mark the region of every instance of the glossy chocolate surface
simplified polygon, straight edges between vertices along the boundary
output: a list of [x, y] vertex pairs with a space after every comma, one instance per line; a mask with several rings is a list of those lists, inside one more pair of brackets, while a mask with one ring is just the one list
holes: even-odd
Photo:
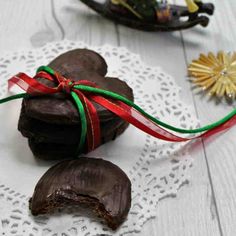
[[49, 66], [63, 75], [72, 71], [79, 71], [77, 70], [84, 71], [93, 71], [102, 76], [105, 76], [107, 72], [107, 65], [103, 57], [99, 54], [94, 51], [86, 49], [75, 49], [62, 54], [53, 60], [49, 65]]
[[42, 177], [37, 184], [32, 198], [30, 201], [30, 208], [33, 215], [43, 214], [53, 212], [55, 209], [70, 205], [80, 205], [92, 209], [99, 217], [103, 218], [108, 226], [113, 229], [118, 228], [126, 218], [131, 205], [131, 182], [125, 173], [118, 167], [110, 162], [101, 159], [87, 158], [82, 157], [75, 160], [63, 161], [49, 169]]

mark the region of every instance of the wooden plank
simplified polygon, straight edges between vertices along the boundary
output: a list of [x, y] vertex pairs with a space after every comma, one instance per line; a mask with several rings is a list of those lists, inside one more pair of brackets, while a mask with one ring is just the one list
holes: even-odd
[[[192, 157], [196, 160], [194, 164], [195, 166], [192, 170], [191, 174], [192, 176], [190, 184], [184, 187], [178, 194], [176, 198], [161, 201], [157, 210], [157, 219], [149, 222], [140, 235], [212, 235], [220, 235], [218, 220], [216, 216], [215, 205], [213, 198], [213, 194], [211, 190], [211, 184], [208, 175], [208, 171], [202, 146], [200, 145], [199, 150], [192, 153]], [[182, 88], [181, 97], [186, 103], [194, 107], [194, 101], [193, 101], [189, 83], [186, 78], [186, 74], [185, 59], [180, 32], [170, 33], [151, 33], [136, 31], [119, 25], [119, 33], [121, 46], [126, 46], [132, 51], [141, 55], [142, 59], [147, 63], [154, 66], [156, 65], [161, 67], [175, 78], [177, 84]]]
[[0, 9], [5, 9], [1, 11], [0, 18], [1, 37], [0, 38], [0, 50], [15, 50], [25, 48], [37, 47], [43, 45], [48, 42], [61, 39], [61, 32], [52, 14], [51, 15], [52, 6], [51, 2], [47, 0], [38, 1], [36, 0], [25, 0], [18, 3], [11, 1], [0, 1]]
[[68, 0], [70, 1], [57, 0], [55, 6], [55, 13], [61, 25], [64, 30], [66, 39], [77, 40], [85, 42], [88, 44], [97, 45], [102, 45], [108, 43], [113, 45], [117, 45], [118, 41], [116, 29], [115, 24], [101, 17], [79, 1], [77, 0]]
[[[102, 18], [88, 8], [78, 0], [71, 0], [67, 1], [59, 0], [44, 0], [40, 1], [34, 0], [25, 0], [18, 4], [7, 1], [0, 1], [0, 8], [5, 10], [1, 12], [0, 19], [0, 30], [5, 34], [0, 36], [0, 50], [16, 50], [19, 48], [27, 48], [38, 47], [46, 44], [47, 42], [56, 41], [66, 38], [67, 39], [83, 41], [89, 44], [100, 45], [107, 43], [117, 45], [118, 40], [117, 37], [116, 28], [114, 24]], [[13, 16], [15, 17], [9, 17], [9, 14]]]
[[[0, 36], [0, 50], [13, 50], [24, 47], [40, 46], [48, 42], [65, 38], [76, 40], [82, 40], [88, 43], [100, 45], [107, 42], [117, 46], [118, 41], [115, 26], [95, 14], [91, 17], [86, 14], [92, 12], [76, 0], [65, 1], [59, 0], [55, 1], [55, 12], [53, 13], [54, 1], [42, 0], [25, 0], [18, 4], [12, 1], [0, 1], [0, 9], [4, 9], [0, 15], [0, 31], [5, 33]], [[163, 200], [159, 206], [157, 221], [149, 222], [140, 235], [194, 235], [219, 235], [214, 198], [212, 193], [203, 151], [192, 154], [196, 160], [192, 175], [192, 180], [190, 184], [182, 189], [177, 198], [170, 200]], [[180, 34], [176, 33], [144, 33], [120, 27], [119, 35], [121, 44], [140, 54], [145, 61], [152, 65], [160, 65], [176, 78], [176, 82], [183, 88], [182, 97], [189, 104], [194, 105], [186, 77], [186, 67], [182, 66], [184, 61], [184, 55], [182, 50]], [[223, 231], [225, 235], [235, 235], [234, 223], [235, 219], [235, 179], [234, 175], [235, 163], [233, 156], [234, 148], [234, 135], [232, 130], [218, 139], [215, 143], [208, 144], [206, 149], [218, 210]], [[191, 30], [184, 34], [185, 44], [188, 60], [197, 56], [201, 50], [215, 50], [220, 47], [230, 50], [234, 49], [235, 33], [233, 27], [226, 27], [232, 20], [235, 24], [235, 17], [230, 9], [235, 9], [235, 4], [233, 0], [226, 2], [217, 3], [226, 17], [222, 20], [218, 11], [215, 21], [207, 30]], [[200, 117], [203, 124], [216, 119], [227, 110], [223, 105], [219, 108], [203, 102], [196, 102]], [[224, 40], [222, 34], [220, 30], [224, 31]]]
[[[236, 163], [235, 157], [236, 147], [234, 141], [236, 137], [235, 128], [220, 136], [212, 142], [205, 142], [205, 147], [210, 174], [210, 176], [213, 186], [219, 219], [221, 226], [222, 235], [236, 235], [236, 230], [235, 226], [236, 218], [236, 177], [235, 173]], [[191, 32], [184, 33], [184, 39], [186, 50], [187, 59], [190, 63], [191, 58], [197, 58], [199, 53], [203, 52], [223, 50], [230, 51], [235, 50], [236, 32], [235, 34], [234, 26], [236, 22], [234, 11], [236, 7], [236, 2], [232, 0], [218, 3], [217, 1], [213, 1], [217, 7], [215, 15], [212, 19], [211, 24], [204, 35], [200, 34], [198, 29]], [[207, 98], [203, 96], [194, 94], [194, 97], [201, 123], [204, 124], [215, 121], [225, 115], [232, 110], [232, 105], [222, 102], [218, 104], [214, 101], [207, 101]], [[193, 47], [190, 45], [196, 45]]]

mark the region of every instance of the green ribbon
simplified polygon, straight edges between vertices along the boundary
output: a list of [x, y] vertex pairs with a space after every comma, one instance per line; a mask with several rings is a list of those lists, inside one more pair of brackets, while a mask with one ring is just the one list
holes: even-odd
[[[86, 141], [87, 131], [87, 121], [85, 112], [84, 107], [80, 99], [76, 93], [72, 91], [70, 93], [76, 105], [77, 109], [79, 113], [80, 120], [81, 126], [81, 130], [79, 146], [78, 146], [77, 151], [78, 155], [83, 149], [84, 145]], [[44, 71], [54, 76], [55, 75], [55, 71], [51, 68], [47, 66], [41, 66], [37, 69], [37, 73], [41, 71]]]
[[[79, 145], [77, 149], [77, 153], [80, 153], [83, 149], [84, 145], [86, 141], [87, 131], [87, 122], [86, 115], [83, 104], [78, 96], [75, 92], [71, 91], [70, 93], [72, 98], [74, 100], [78, 110], [81, 124], [81, 129], [80, 140]], [[1, 99], [0, 100], [0, 104], [8, 102], [12, 100], [14, 100], [22, 98], [27, 98], [32, 97], [32, 95], [25, 93], [21, 93], [19, 94], [18, 94]], [[49, 67], [45, 66], [42, 66], [37, 69], [37, 73], [41, 71], [44, 71], [52, 75], [56, 75], [55, 74], [54, 70]]]
[[194, 129], [184, 129], [175, 127], [170, 125], [155, 118], [146, 112], [140, 107], [131, 101], [124, 97], [116, 93], [109, 91], [97, 88], [95, 88], [83, 85], [76, 85], [74, 88], [84, 91], [102, 95], [107, 97], [121, 101], [137, 110], [138, 111], [143, 115], [147, 117], [155, 123], [170, 130], [181, 133], [192, 134], [198, 133], [210, 130], [220, 125], [221, 125], [232, 118], [236, 113], [236, 109], [234, 110], [226, 116], [218, 121], [200, 128]]
[[81, 126], [81, 131], [80, 140], [78, 148], [77, 153], [80, 153], [83, 149], [86, 140], [87, 130], [87, 121], [85, 113], [84, 107], [80, 99], [76, 93], [72, 91], [71, 93], [70, 93], [75, 102], [80, 116]]
[[[173, 126], [159, 120], [152, 116], [146, 112], [140, 107], [128, 99], [116, 93], [109, 91], [105, 90], [84, 85], [76, 85], [72, 88], [91, 93], [98, 95], [101, 95], [105, 97], [114, 99], [123, 102], [129, 106], [135, 109], [158, 125], [170, 130], [181, 133], [190, 134], [194, 134], [210, 130], [218, 126], [223, 124], [234, 116], [236, 115], [236, 109], [229, 113], [228, 115], [214, 123], [195, 129], [184, 129]], [[85, 144], [87, 132], [87, 122], [84, 108], [82, 102], [78, 96], [75, 92], [71, 91], [71, 96], [75, 102], [80, 116], [81, 126], [81, 130], [80, 141], [78, 149], [78, 152], [80, 152]], [[0, 104], [8, 102], [12, 100], [23, 98], [28, 98], [32, 95], [25, 93], [19, 94], [0, 99]], [[51, 68], [44, 66], [38, 69], [37, 72], [42, 71], [42, 70], [53, 75], [56, 74]]]

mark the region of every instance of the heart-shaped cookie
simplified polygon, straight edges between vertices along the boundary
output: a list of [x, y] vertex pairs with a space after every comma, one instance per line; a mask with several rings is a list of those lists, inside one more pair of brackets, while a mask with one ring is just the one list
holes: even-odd
[[[21, 113], [18, 126], [20, 132], [29, 139], [29, 145], [35, 156], [45, 159], [59, 159], [78, 156], [77, 149], [79, 142], [81, 127], [79, 114], [74, 102], [69, 94], [61, 93], [52, 95], [33, 97], [23, 99]], [[131, 88], [124, 82], [116, 78], [108, 77], [104, 77], [107, 70], [106, 62], [98, 53], [85, 49], [77, 49], [61, 55], [54, 60], [49, 64], [55, 71], [59, 71], [64, 77], [73, 81], [86, 80], [90, 81], [96, 84], [99, 88], [117, 93], [133, 101], [133, 93]], [[97, 103], [93, 103], [97, 111], [100, 123], [101, 133], [101, 144], [113, 140], [127, 128], [128, 124], [116, 115]], [[58, 85], [52, 81], [39, 78], [40, 83], [44, 84], [50, 87], [54, 87]], [[82, 152], [87, 152], [86, 144]]]

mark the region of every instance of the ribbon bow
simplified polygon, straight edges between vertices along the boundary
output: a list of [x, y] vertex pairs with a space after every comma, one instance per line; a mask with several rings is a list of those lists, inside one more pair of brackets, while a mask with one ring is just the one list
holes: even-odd
[[[159, 120], [147, 113], [140, 107], [126, 98], [116, 93], [98, 88], [92, 81], [82, 80], [75, 82], [63, 77], [49, 67], [43, 66], [37, 70], [36, 76], [32, 78], [23, 73], [20, 73], [8, 80], [9, 88], [14, 85], [17, 85], [27, 92], [25, 93], [14, 95], [0, 100], [0, 104], [11, 100], [33, 96], [49, 95], [63, 92], [71, 95], [75, 102], [80, 116], [81, 128], [80, 141], [78, 147], [78, 153], [82, 151], [87, 138], [87, 147], [89, 152], [100, 145], [100, 124], [97, 112], [92, 102], [99, 104], [114, 113], [122, 119], [135, 126], [144, 132], [156, 138], [172, 142], [180, 142], [187, 141], [199, 138], [205, 138], [219, 132], [227, 129], [234, 125], [236, 121], [235, 117], [236, 113], [236, 110], [234, 110], [224, 118], [212, 124], [196, 129], [191, 130], [178, 128], [165, 123]], [[166, 130], [166, 129], [181, 133], [189, 134], [202, 133], [200, 135], [192, 137], [180, 137]], [[49, 87], [37, 81], [37, 78], [45, 79], [56, 83], [57, 87]]]
[[[50, 68], [45, 66], [40, 66], [37, 71], [37, 74], [32, 78], [27, 75], [23, 73], [20, 73], [11, 78], [8, 82], [9, 86], [9, 90], [13, 85], [17, 85], [25, 90], [27, 95], [35, 96], [62, 93], [70, 94], [74, 100], [78, 110], [81, 124], [81, 128], [80, 141], [77, 152], [79, 153], [83, 150], [86, 139], [87, 139], [87, 148], [89, 152], [94, 149], [100, 145], [100, 124], [98, 115], [96, 109], [90, 100], [86, 97], [84, 93], [80, 91], [81, 90], [75, 87], [82, 85], [91, 87], [97, 87], [93, 82], [83, 80], [75, 82], [69, 79], [64, 77], [56, 72]], [[55, 83], [57, 87], [50, 87], [45, 85], [37, 80], [39, 78], [51, 81]]]

